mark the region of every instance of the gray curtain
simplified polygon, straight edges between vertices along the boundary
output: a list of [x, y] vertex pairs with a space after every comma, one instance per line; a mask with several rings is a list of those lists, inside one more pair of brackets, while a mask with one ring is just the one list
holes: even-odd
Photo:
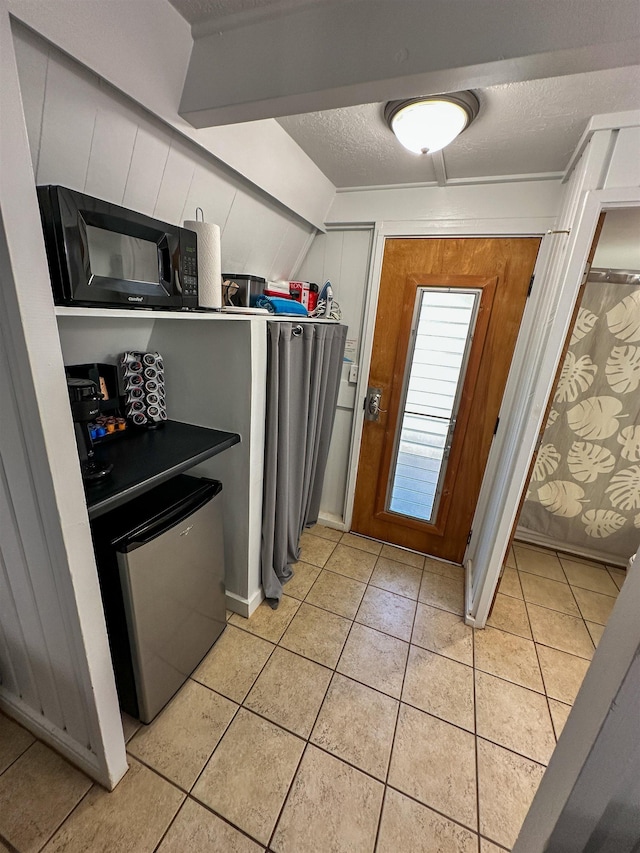
[[553, 540], [591, 550], [605, 551], [625, 560], [637, 550], [640, 535], [640, 285], [590, 280], [586, 286], [557, 389], [521, 514], [519, 528], [544, 534]]
[[347, 326], [335, 324], [282, 322], [267, 322], [268, 353], [266, 429], [261, 564], [264, 593], [273, 607], [277, 607], [285, 584], [293, 575], [292, 564], [299, 559], [299, 540], [304, 527], [317, 521], [323, 482], [335, 414], [347, 330]]

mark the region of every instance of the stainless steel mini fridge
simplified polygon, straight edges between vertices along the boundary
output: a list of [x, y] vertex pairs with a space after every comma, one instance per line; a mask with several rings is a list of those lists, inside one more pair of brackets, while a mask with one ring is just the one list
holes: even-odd
[[220, 482], [181, 475], [100, 519], [94, 535], [107, 624], [121, 705], [127, 712], [146, 723], [153, 719], [185, 681], [206, 654], [225, 627], [225, 607], [221, 487]]

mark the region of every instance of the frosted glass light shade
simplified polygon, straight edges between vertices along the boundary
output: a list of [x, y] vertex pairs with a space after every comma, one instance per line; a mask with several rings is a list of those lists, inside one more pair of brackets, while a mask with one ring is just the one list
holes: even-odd
[[470, 92], [414, 100], [403, 102], [390, 102], [385, 111], [385, 115], [392, 130], [402, 145], [410, 151], [417, 154], [436, 152], [452, 142], [472, 121], [478, 110], [478, 99]]

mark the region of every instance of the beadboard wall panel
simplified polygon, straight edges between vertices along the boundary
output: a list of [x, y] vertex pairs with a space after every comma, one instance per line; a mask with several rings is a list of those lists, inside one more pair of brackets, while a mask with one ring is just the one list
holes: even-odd
[[321, 288], [326, 280], [331, 281], [335, 299], [340, 305], [343, 321], [348, 327], [347, 339], [351, 344], [345, 353], [352, 361], [343, 365], [335, 423], [330, 448], [321, 503], [321, 514], [324, 519], [339, 524], [343, 522], [344, 516], [356, 390], [356, 384], [348, 381], [351, 363], [359, 364], [364, 305], [372, 244], [372, 228], [357, 229], [338, 229], [316, 235], [299, 271], [300, 278], [316, 282]]
[[13, 30], [24, 107], [36, 184], [61, 184], [177, 225], [195, 217], [196, 206], [203, 209], [206, 220], [220, 224], [223, 271], [254, 274], [270, 278], [289, 278], [315, 230], [278, 203], [255, 188], [122, 94], [90, 71], [15, 21]]
[[[0, 0], [0, 229], [0, 400], [0, 625], [0, 708], [54, 747], [106, 787], [112, 788], [127, 770], [126, 754], [95, 567], [67, 393], [43, 239], [38, 239], [40, 221], [10, 21], [4, 0]], [[26, 75], [33, 82], [36, 96], [27, 110], [32, 136], [38, 134], [37, 107], [44, 107], [48, 66], [33, 60]]]
[[[40, 519], [31, 488], [30, 466], [23, 440], [15, 392], [8, 370], [8, 360], [4, 345], [0, 343], [0, 397], [3, 401], [0, 431], [0, 516], [3, 520], [0, 547], [2, 567], [2, 621], [6, 646], [5, 655], [0, 660], [0, 683], [19, 697], [52, 724], [80, 743], [86, 744], [90, 742], [84, 699], [77, 677], [65, 622], [65, 614], [50, 567], [50, 559]], [[5, 684], [5, 672], [10, 666], [14, 676]]]

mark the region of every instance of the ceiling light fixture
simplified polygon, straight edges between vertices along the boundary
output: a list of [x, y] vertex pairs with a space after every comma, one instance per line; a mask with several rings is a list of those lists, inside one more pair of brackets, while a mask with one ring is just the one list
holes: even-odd
[[450, 143], [469, 126], [479, 112], [479, 102], [477, 97], [471, 90], [404, 100], [389, 101], [386, 105], [384, 111], [385, 120], [402, 145], [410, 151], [417, 154], [433, 153], [440, 150]]

